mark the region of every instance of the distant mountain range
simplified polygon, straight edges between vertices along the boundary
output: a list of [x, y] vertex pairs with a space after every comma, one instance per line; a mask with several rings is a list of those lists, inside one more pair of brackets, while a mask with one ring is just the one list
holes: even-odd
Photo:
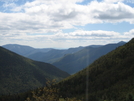
[[45, 53], [44, 52], [40, 52], [33, 54], [27, 57], [34, 60], [39, 61], [50, 63], [52, 63], [56, 61], [58, 59], [62, 57], [66, 54], [74, 53], [84, 48], [82, 47], [79, 47], [75, 48], [70, 48], [65, 50], [53, 49]]
[[[52, 86], [51, 90], [54, 91], [58, 88], [58, 93], [56, 93], [60, 100], [64, 101], [64, 98], [71, 99], [73, 99], [70, 101], [134, 101], [134, 52], [134, 38], [125, 44], [122, 42], [118, 43], [118, 45], [123, 44], [125, 45], [123, 45], [118, 47], [106, 54], [102, 56], [96, 60], [91, 64], [82, 70], [66, 78]], [[23, 95], [19, 94], [19, 98], [18, 95], [8, 96], [9, 95], [2, 97], [1, 95], [0, 99], [3, 99], [3, 101], [9, 101], [9, 98], [13, 99], [13, 101], [26, 101], [26, 98], [28, 98], [27, 101], [31, 101], [36, 97], [38, 98], [34, 101], [41, 99], [40, 98], [46, 99], [42, 96], [45, 95], [45, 92], [41, 93], [44, 89], [45, 88], [35, 89], [34, 91], [39, 92], [40, 95], [36, 94], [32, 96], [31, 93], [33, 91], [24, 93]], [[103, 52], [104, 51], [100, 46], [98, 50], [95, 51]], [[115, 46], [115, 44], [109, 44], [102, 47], [106, 47], [104, 49], [110, 45]], [[50, 94], [48, 94], [52, 99], [54, 97]], [[93, 47], [86, 47], [86, 49], [91, 48], [91, 51]]]
[[[1, 46], [3, 47], [18, 54], [34, 60], [39, 61], [50, 63], [54, 62], [58, 59], [66, 54], [73, 53], [74, 53], [84, 48], [85, 47], [80, 47], [65, 49], [59, 49], [47, 48], [43, 48], [41, 49], [35, 48], [28, 46], [21, 45], [15, 44], [9, 44]], [[96, 46], [95, 44], [94, 47]]]
[[68, 72], [69, 74], [73, 74], [83, 69], [94, 61], [98, 58], [104, 55], [118, 47], [123, 45], [126, 43], [122, 41], [121, 42], [113, 44], [101, 45], [92, 45], [84, 47], [79, 47], [66, 49], [62, 50], [49, 48], [39, 49], [34, 48], [27, 46], [20, 45], [14, 44], [10, 44], [2, 46], [3, 47], [23, 56], [24, 56], [33, 60], [44, 62], [50, 63], [62, 70]]
[[[65, 72], [64, 72], [52, 65], [47, 63], [40, 62], [34, 61], [19, 55], [4, 48], [0, 47], [0, 94], [10, 94], [23, 92], [25, 91], [39, 87], [41, 87], [46, 84], [47, 79], [55, 79], [60, 80], [68, 76], [69, 76], [69, 74]], [[20, 47], [17, 47], [17, 51], [18, 49]], [[29, 48], [28, 48], [29, 50], [31, 49]], [[27, 50], [26, 47], [25, 49]]]
[[34, 54], [38, 52], [44, 52], [44, 53], [49, 51], [53, 48], [41, 48], [43, 49], [34, 48], [29, 46], [14, 44], [9, 44], [1, 46], [11, 51], [23, 56], [28, 57], [30, 55]]
[[90, 46], [86, 47], [79, 51], [72, 54], [68, 54], [64, 56], [52, 64], [54, 65], [62, 70], [67, 72], [71, 74], [73, 74], [83, 69], [89, 65], [97, 59], [102, 56], [115, 49], [120, 46], [124, 45], [126, 43], [124, 42], [118, 42], [120, 43], [112, 44], [108, 44], [103, 46], [95, 47]]

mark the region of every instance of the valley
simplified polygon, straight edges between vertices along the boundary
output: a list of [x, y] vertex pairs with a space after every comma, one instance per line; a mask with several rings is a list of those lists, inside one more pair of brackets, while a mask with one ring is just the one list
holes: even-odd
[[[51, 81], [46, 81], [46, 85], [43, 86], [45, 87], [40, 87], [34, 90], [29, 91], [9, 96], [8, 95], [2, 96], [1, 95], [0, 99], [5, 99], [1, 101], [8, 101], [9, 99], [13, 99], [10, 101], [36, 101], [45, 99], [51, 101], [55, 101], [53, 100], [60, 101], [129, 101], [133, 101], [134, 91], [134, 85], [133, 87], [134, 81], [134, 73], [133, 75], [134, 67], [134, 62], [133, 64], [134, 56], [134, 39], [131, 39], [128, 43], [120, 42], [116, 44], [108, 44], [103, 46], [95, 47], [86, 47], [74, 53], [65, 55], [65, 56], [58, 60], [59, 61], [69, 61], [67, 60], [74, 61], [70, 59], [78, 59], [73, 57], [76, 55], [74, 54], [79, 54], [82, 58], [82, 52], [86, 54], [85, 50], [86, 51], [91, 52], [92, 57], [98, 53], [99, 58], [94, 61], [85, 68], [70, 76], [66, 73], [55, 67], [51, 67], [47, 68], [50, 64], [41, 62], [36, 62], [27, 58], [20, 56], [5, 49], [1, 47], [1, 51], [0, 51], [3, 55], [0, 56], [6, 56], [4, 59], [8, 59], [6, 57], [13, 60], [18, 61], [18, 62], [13, 63], [15, 62], [11, 61], [7, 64], [14, 65], [14, 67], [15, 68], [10, 70], [11, 67], [7, 66], [9, 70], [9, 72], [6, 69], [7, 74], [2, 74], [2, 73], [6, 72], [2, 68], [3, 72], [1, 72], [2, 76], [5, 77], [3, 80], [4, 83], [4, 80], [7, 82], [12, 80], [16, 76], [13, 77], [11, 73], [8, 75], [11, 71], [15, 70], [17, 74], [18, 73], [20, 69], [19, 70], [15, 69], [16, 68], [25, 68], [22, 66], [28, 64], [23, 62], [24, 61], [28, 62], [29, 66], [28, 68], [32, 70], [27, 72], [31, 73], [30, 72], [32, 73], [26, 77], [29, 77], [31, 81], [30, 80], [31, 84], [35, 79], [41, 83], [40, 78], [46, 78], [42, 76], [48, 75], [46, 76], [49, 77], [48, 73], [54, 78], [48, 79]], [[56, 82], [55, 81], [56, 77], [60, 79], [60, 81]], [[6, 66], [4, 62], [5, 60], [1, 59], [3, 60], [2, 66]], [[35, 68], [36, 68], [36, 72], [34, 72], [35, 74], [32, 74], [34, 69]], [[18, 75], [16, 79], [20, 79]], [[35, 78], [32, 78], [32, 75], [34, 75]], [[101, 53], [104, 55], [99, 55], [99, 53]], [[46, 70], [51, 70], [48, 72], [46, 72]], [[43, 67], [47, 64], [46, 68]], [[24, 71], [20, 71], [22, 72], [23, 75]], [[6, 75], [7, 75], [8, 78], [6, 79]], [[74, 55], [74, 56], [70, 56], [68, 55]], [[68, 59], [65, 58], [68, 56]], [[41, 72], [39, 74], [38, 71], [39, 71]], [[20, 63], [19, 61], [20, 59], [21, 61]], [[17, 64], [19, 63], [19, 67]], [[43, 73], [47, 73], [47, 74], [43, 74]], [[80, 66], [78, 65], [79, 66], [74, 66], [76, 67]], [[33, 83], [36, 85], [38, 84]], [[26, 74], [27, 69], [25, 73]], [[10, 77], [12, 76], [12, 79]], [[6, 88], [5, 91], [7, 91]], [[108, 49], [109, 46], [109, 51]], [[16, 81], [11, 81], [14, 82]], [[15, 75], [15, 71], [14, 74]]]

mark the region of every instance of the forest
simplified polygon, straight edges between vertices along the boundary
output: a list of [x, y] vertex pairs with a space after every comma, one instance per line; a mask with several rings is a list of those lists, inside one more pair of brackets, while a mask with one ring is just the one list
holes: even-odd
[[105, 55], [102, 56], [84, 69], [64, 79], [57, 83], [55, 79], [47, 81], [45, 86], [44, 87], [40, 87], [36, 89], [27, 91], [28, 92], [19, 93], [11, 95], [10, 94], [6, 95], [1, 95], [0, 97], [0, 101], [134, 101], [134, 61], [134, 38], [124, 45], [119, 47]]

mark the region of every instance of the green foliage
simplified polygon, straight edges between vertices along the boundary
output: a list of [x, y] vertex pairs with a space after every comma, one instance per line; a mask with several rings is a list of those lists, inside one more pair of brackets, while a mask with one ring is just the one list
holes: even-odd
[[44, 88], [40, 88], [35, 91], [32, 91], [32, 96], [30, 97], [26, 97], [28, 98], [24, 101], [82, 101], [74, 97], [72, 98], [66, 98], [68, 97], [64, 98], [61, 98], [60, 94], [59, 93], [59, 89], [54, 86], [56, 82], [57, 81], [53, 80], [51, 81], [47, 81], [46, 86]]
[[68, 76], [69, 76], [69, 74], [60, 70], [54, 66], [46, 63], [34, 61], [23, 57], [5, 49], [1, 47], [0, 48], [0, 95], [3, 94], [13, 94], [23, 92], [28, 90], [33, 89], [44, 86], [46, 81], [46, 78], [51, 79], [56, 79], [60, 80]]
[[134, 96], [132, 94], [128, 94], [126, 98], [126, 101], [134, 101]]
[[[58, 83], [54, 84], [50, 82], [49, 81], [46, 87], [37, 89], [29, 93], [22, 94], [19, 99], [25, 98], [25, 100], [9, 100], [12, 101], [45, 101], [45, 99], [49, 101], [134, 101], [134, 72], [133, 74], [134, 68], [134, 61], [133, 63], [134, 57], [134, 39], [132, 39], [132, 40], [123, 46], [117, 48], [113, 51], [101, 57], [89, 66], [81, 71], [65, 79]], [[11, 99], [15, 96], [10, 97], [9, 98], [10, 94], [7, 98]], [[1, 101], [9, 101], [5, 99]], [[4, 98], [5, 97], [1, 97], [0, 100]], [[15, 98], [17, 99], [16, 95]]]
[[37, 89], [37, 90], [32, 92], [32, 97], [28, 97], [25, 101], [58, 101], [59, 99], [58, 89], [51, 87], [55, 84], [55, 80], [51, 81], [53, 82], [48, 81], [46, 86], [43, 88]]
[[24, 93], [16, 94], [12, 95], [0, 96], [0, 101], [83, 101], [75, 97], [69, 98], [68, 97], [62, 98], [62, 96], [60, 96], [59, 91], [59, 89], [55, 87], [56, 82], [57, 84], [56, 80], [49, 81], [49, 79], [46, 83], [46, 86], [41, 88], [40, 88], [30, 91]]
[[[60, 94], [64, 97], [68, 96], [69, 98], [73, 97], [80, 98], [90, 99], [92, 101], [101, 101], [99, 100], [105, 101], [103, 100], [110, 101], [126, 101], [126, 95], [131, 92], [134, 94], [134, 72], [133, 74], [134, 68], [134, 61], [133, 63], [134, 57], [134, 39], [132, 39], [132, 40], [123, 46], [117, 48], [113, 51], [101, 57], [85, 69], [65, 79], [56, 86], [60, 89], [59, 90]], [[129, 98], [130, 99], [131, 99], [130, 95]]]

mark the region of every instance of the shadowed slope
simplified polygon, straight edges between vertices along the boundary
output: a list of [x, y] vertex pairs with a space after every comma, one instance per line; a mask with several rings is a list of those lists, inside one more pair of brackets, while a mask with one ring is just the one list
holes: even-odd
[[69, 76], [69, 74], [60, 70], [54, 66], [46, 63], [33, 61], [29, 59], [23, 57], [5, 49], [1, 47], [0, 48], [0, 94], [5, 94], [21, 92], [31, 89], [43, 86], [45, 83], [47, 78], [48, 79], [55, 79], [53, 78], [60, 80], [68, 76]]

